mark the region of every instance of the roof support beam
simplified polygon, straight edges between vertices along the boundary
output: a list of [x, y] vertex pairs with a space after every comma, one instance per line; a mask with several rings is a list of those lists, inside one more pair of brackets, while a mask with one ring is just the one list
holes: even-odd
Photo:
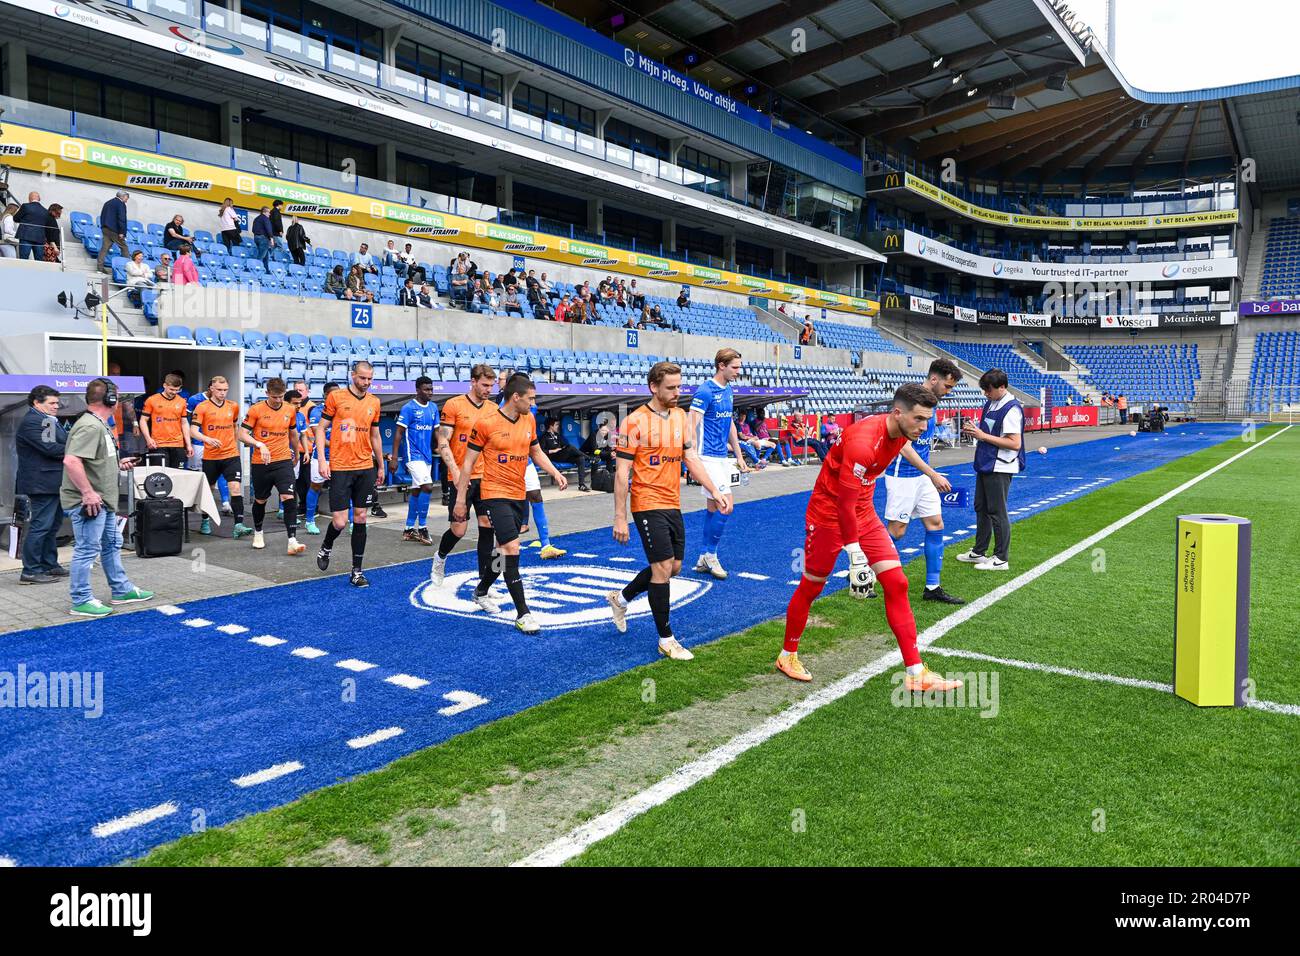
[[1009, 179], [1028, 168], [1042, 164], [1044, 180], [1049, 177], [1048, 169], [1058, 163], [1068, 165], [1091, 145], [1102, 142], [1129, 123], [1145, 108], [1141, 103], [1132, 102], [1099, 129], [1095, 124], [1072, 125], [1069, 129], [1043, 143], [1039, 147], [1017, 157], [999, 168], [1000, 177]]
[[918, 159], [925, 160], [935, 155], [950, 154], [960, 158], [980, 154], [977, 150], [987, 145], [997, 147], [1003, 146], [1017, 137], [1038, 132], [1047, 125], [1106, 104], [1112, 104], [1123, 95], [1122, 90], [1114, 89], [1085, 98], [1068, 100], [1039, 110], [1029, 110], [1018, 115], [1002, 118], [997, 122], [977, 123], [954, 132], [932, 137], [922, 142], [915, 153]]
[[1186, 139], [1181, 170], [1181, 179], [1186, 179], [1194, 139], [1198, 130], [1204, 105], [1204, 101], [1197, 103], [1196, 110], [1190, 131]]
[[[1113, 143], [1090, 161], [1084, 168], [1082, 180], [1086, 183], [1091, 181], [1106, 165], [1112, 158], [1139, 134], [1141, 127], [1134, 127], [1123, 134]], [[1151, 118], [1161, 112], [1162, 107], [1152, 107], [1141, 115]]]
[[832, 5], [837, 0], [786, 0], [780, 3], [763, 9], [693, 38], [688, 47], [674, 54], [668, 64], [677, 69], [694, 68], [696, 64], [687, 67], [686, 57], [689, 52], [695, 52], [699, 64], [716, 60], [739, 47], [795, 23]]
[[997, 137], [970, 149], [953, 153], [958, 163], [968, 171], [996, 166], [1009, 159], [1016, 159], [1048, 143], [1073, 134], [1081, 134], [1090, 129], [1095, 129], [1115, 115], [1115, 109], [1124, 107], [1113, 99], [1100, 103], [1094, 103], [1085, 108], [1047, 122], [1034, 131]]
[[1158, 130], [1154, 132], [1149, 141], [1133, 164], [1131, 174], [1133, 180], [1135, 183], [1139, 175], [1182, 112], [1182, 107], [1175, 106], [1171, 108], [1164, 122]]

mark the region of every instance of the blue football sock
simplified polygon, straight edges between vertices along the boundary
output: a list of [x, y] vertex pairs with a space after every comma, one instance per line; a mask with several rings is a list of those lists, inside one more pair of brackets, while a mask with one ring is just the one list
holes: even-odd
[[304, 520], [307, 522], [314, 522], [317, 515], [319, 492], [313, 488], [310, 487], [306, 495]]
[[217, 483], [219, 494], [223, 502], [228, 504], [230, 501], [230, 494], [228, 484], [226, 479], [223, 474], [221, 477], [220, 475]]
[[406, 521], [406, 528], [409, 529], [416, 527], [416, 517], [418, 512], [420, 496], [418, 492], [413, 492], [408, 495], [408, 511]]
[[541, 547], [546, 547], [550, 544], [549, 531], [549, 526], [545, 510], [544, 503], [540, 501], [533, 501], [531, 505], [532, 518], [537, 530]]
[[424, 529], [427, 525], [427, 517], [430, 505], [431, 493], [422, 493], [419, 496], [419, 504], [417, 508], [416, 519], [416, 526]]
[[939, 586], [943, 557], [943, 531], [926, 529], [924, 539], [924, 549], [926, 569], [926, 586], [930, 588]]
[[701, 541], [701, 556], [710, 553], [710, 550], [713, 538], [714, 517], [716, 512], [710, 511], [706, 509], [704, 512], [703, 522], [700, 539]]
[[729, 517], [730, 516], [719, 511], [713, 512], [713, 519], [711, 535], [708, 547], [710, 553], [716, 554], [718, 546]]

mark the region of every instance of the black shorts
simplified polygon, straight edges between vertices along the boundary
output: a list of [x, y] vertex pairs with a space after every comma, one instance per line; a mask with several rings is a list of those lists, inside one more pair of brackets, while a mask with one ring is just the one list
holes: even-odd
[[202, 471], [209, 485], [215, 485], [219, 478], [224, 477], [227, 482], [242, 482], [242, 469], [240, 457], [237, 455], [226, 459], [214, 460], [202, 459]]
[[679, 509], [655, 509], [631, 513], [633, 521], [641, 537], [644, 550], [648, 561], [654, 563], [671, 559], [679, 561], [685, 557], [685, 531], [682, 513]]
[[165, 467], [176, 469], [182, 469], [186, 467], [186, 463], [188, 459], [184, 447], [160, 447], [146, 453], [149, 455], [165, 455]]
[[527, 528], [528, 508], [528, 500], [501, 499], [486, 499], [480, 502], [477, 510], [486, 513], [498, 544], [504, 545], [519, 538], [522, 531]]
[[[480, 479], [472, 479], [469, 483], [466, 496], [467, 516], [468, 521], [470, 508], [477, 515], [481, 517], [487, 514], [480, 499]], [[455, 522], [453, 514], [457, 501], [457, 487], [453, 484], [450, 489], [448, 509], [448, 516], [450, 521]]]
[[329, 494], [330, 510], [333, 512], [346, 511], [349, 507], [358, 508], [368, 507], [374, 496], [377, 478], [377, 469], [372, 467], [360, 470], [332, 470], [329, 485]]
[[253, 460], [251, 466], [251, 477], [254, 499], [261, 501], [270, 500], [272, 487], [276, 488], [281, 496], [292, 496], [296, 494], [295, 489], [296, 475], [292, 458], [265, 464]]

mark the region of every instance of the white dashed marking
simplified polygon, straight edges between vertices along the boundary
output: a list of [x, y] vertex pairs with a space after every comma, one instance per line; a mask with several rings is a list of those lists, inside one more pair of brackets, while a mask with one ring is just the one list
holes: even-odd
[[141, 810], [95, 825], [91, 831], [94, 836], [101, 838], [105, 838], [127, 830], [135, 828], [178, 812], [179, 806], [174, 802], [170, 801], [150, 808]]
[[376, 667], [376, 664], [355, 659], [347, 659], [337, 662], [335, 666], [355, 672], [362, 672]]
[[404, 728], [390, 727], [375, 731], [369, 734], [353, 738], [347, 741], [347, 746], [354, 749], [361, 749], [399, 736], [404, 733]]
[[303, 765], [297, 761], [291, 761], [272, 766], [263, 770], [233, 779], [231, 782], [238, 787], [245, 788], [261, 784], [285, 776], [303, 769]]
[[287, 642], [283, 639], [278, 638], [271, 635], [263, 635], [249, 639], [249, 642], [266, 647], [275, 647]]
[[173, 605], [163, 605], [155, 608], [153, 610], [168, 616], [175, 616], [185, 613], [183, 608]]
[[407, 674], [396, 674], [385, 679], [385, 682], [409, 689], [416, 690], [428, 685], [429, 681]]
[[737, 575], [739, 577], [757, 581], [765, 581], [770, 579], [769, 576], [748, 572], [738, 572]]
[[227, 624], [216, 628], [220, 632], [231, 635], [246, 633], [250, 629], [244, 626], [236, 624]]
[[610, 561], [619, 562], [625, 562], [629, 563], [637, 561], [638, 559], [632, 557], [617, 556], [609, 558]]
[[453, 705], [439, 709], [438, 714], [445, 716], [452, 716], [487, 703], [488, 699], [467, 691], [455, 690], [442, 695], [444, 699], [451, 701]]
[[190, 618], [180, 622], [185, 626], [196, 628], [202, 628], [212, 625], [213, 622], [209, 620], [201, 618]]
[[576, 558], [589, 559], [597, 558], [597, 554], [576, 552], [572, 556]]
[[313, 647], [306, 646], [294, 649], [290, 654], [307, 659], [315, 659], [327, 655], [329, 652]]

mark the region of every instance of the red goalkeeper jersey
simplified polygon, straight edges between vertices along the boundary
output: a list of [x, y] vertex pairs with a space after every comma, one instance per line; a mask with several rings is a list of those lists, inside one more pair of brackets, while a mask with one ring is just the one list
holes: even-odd
[[841, 439], [830, 449], [814, 487], [806, 512], [807, 522], [811, 525], [838, 524], [844, 542], [858, 541], [860, 519], [872, 513], [874, 483], [907, 443], [906, 435], [891, 439], [887, 430], [888, 414], [881, 414], [853, 423], [843, 430]]

